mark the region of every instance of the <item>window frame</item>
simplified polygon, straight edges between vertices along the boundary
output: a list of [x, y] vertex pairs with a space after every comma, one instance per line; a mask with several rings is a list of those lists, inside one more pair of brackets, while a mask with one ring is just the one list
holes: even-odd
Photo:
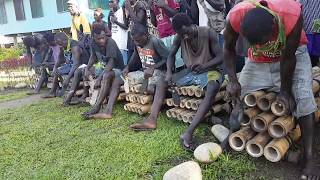
[[[69, 11], [67, 6], [64, 5], [67, 5], [67, 1], [69, 0], [56, 0], [56, 4], [57, 12], [60, 13], [64, 13]], [[58, 1], [62, 4], [60, 5], [62, 9], [59, 9], [58, 2]]]
[[[109, 5], [109, 0], [106, 0], [107, 2], [105, 4], [107, 5], [103, 6], [103, 5], [105, 0], [94, 0], [88, 0], [88, 5], [89, 9], [93, 9], [100, 8], [104, 10], [109, 10], [109, 6], [108, 3]], [[91, 1], [98, 1], [98, 6], [96, 7], [92, 4], [93, 2]]]
[[36, 9], [40, 8], [41, 10], [41, 11], [40, 15], [39, 14], [35, 14], [38, 15], [40, 16], [35, 17], [34, 17], [32, 5], [31, 1], [37, 1], [35, 0], [29, 0], [31, 13], [32, 18], [39, 18], [44, 17], [43, 7], [42, 4], [42, 0], [36, 0], [40, 2], [40, 7], [36, 7]]
[[4, 13], [0, 15], [2, 16], [4, 21], [2, 21], [4, 22], [0, 21], [0, 25], [7, 24], [8, 23], [7, 14], [5, 6], [5, 0], [0, 0], [0, 5], [2, 5], [0, 8], [2, 8], [3, 12]]
[[[13, 0], [14, 12], [15, 12], [16, 20], [17, 21], [24, 21], [26, 20], [26, 16], [25, 13], [23, 0]], [[21, 12], [20, 12], [22, 16], [20, 17], [21, 16], [16, 16], [18, 15], [17, 12], [18, 8], [21, 8], [18, 10], [21, 10]]]

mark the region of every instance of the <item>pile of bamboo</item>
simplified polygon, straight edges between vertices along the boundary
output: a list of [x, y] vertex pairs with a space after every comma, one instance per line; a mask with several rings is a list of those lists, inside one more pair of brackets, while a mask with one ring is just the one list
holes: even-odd
[[[180, 121], [182, 121], [186, 123], [191, 123], [191, 122], [197, 111], [204, 97], [205, 93], [203, 89], [198, 86], [186, 86], [182, 87], [174, 87], [174, 89], [180, 96], [180, 104], [174, 104], [174, 102], [173, 98], [169, 98], [165, 100], [165, 104], [170, 108], [166, 111], [166, 115], [170, 118], [174, 118]], [[227, 84], [227, 81], [225, 81], [217, 94], [215, 98], [215, 104], [207, 115], [219, 113], [224, 111], [229, 112], [230, 108], [228, 103], [225, 102], [225, 97], [226, 93], [225, 88]]]
[[[284, 158], [293, 142], [298, 141], [301, 136], [300, 126], [296, 124], [294, 117], [288, 114], [288, 109], [282, 104], [276, 101], [276, 93], [272, 92], [257, 91], [245, 96], [243, 100], [247, 107], [244, 112], [243, 118], [241, 124], [242, 128], [229, 136], [229, 146], [236, 151], [241, 151], [245, 149], [248, 154], [253, 157], [259, 157], [263, 156], [268, 160], [272, 162], [277, 162]], [[318, 78], [320, 81], [320, 71], [316, 71], [314, 74], [313, 91], [319, 109], [320, 105], [320, 97], [317, 97], [320, 89]], [[315, 120], [319, 123], [320, 111], [318, 110], [315, 114]]]
[[137, 113], [141, 115], [145, 114], [150, 113], [153, 100], [153, 95], [145, 95], [139, 92], [142, 86], [142, 84], [137, 84], [129, 87], [130, 93], [126, 94], [125, 99], [128, 103], [124, 105], [124, 110], [133, 112]]

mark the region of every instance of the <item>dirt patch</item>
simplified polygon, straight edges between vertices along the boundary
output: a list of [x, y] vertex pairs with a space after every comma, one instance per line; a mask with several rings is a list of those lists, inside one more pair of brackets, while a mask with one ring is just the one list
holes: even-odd
[[42, 94], [37, 94], [35, 95], [31, 95], [21, 99], [13, 100], [0, 103], [0, 110], [7, 109], [16, 108], [31, 104], [39, 102], [45, 100], [41, 98]]

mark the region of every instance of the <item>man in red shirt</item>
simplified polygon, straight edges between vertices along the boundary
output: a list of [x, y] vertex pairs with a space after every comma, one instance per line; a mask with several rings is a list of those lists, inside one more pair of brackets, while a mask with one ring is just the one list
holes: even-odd
[[[313, 136], [315, 123], [314, 118], [314, 113], [317, 109], [312, 90], [312, 73], [311, 64], [306, 45], [307, 41], [306, 36], [302, 28], [303, 24], [301, 5], [295, 1], [289, 0], [258, 0], [258, 2], [252, 0], [239, 3], [229, 12], [229, 17], [224, 35], [225, 39], [224, 52], [224, 59], [227, 71], [230, 81], [227, 90], [235, 100], [248, 93], [259, 90], [264, 89], [280, 92], [276, 99], [290, 109], [290, 113], [298, 119], [302, 134], [302, 140], [304, 151], [302, 164], [303, 166], [301, 179], [320, 179], [319, 171], [320, 167], [317, 167], [313, 154]], [[235, 46], [240, 33], [250, 43], [251, 47], [248, 51], [248, 57], [245, 65], [241, 73], [238, 81], [235, 70], [236, 53]]]

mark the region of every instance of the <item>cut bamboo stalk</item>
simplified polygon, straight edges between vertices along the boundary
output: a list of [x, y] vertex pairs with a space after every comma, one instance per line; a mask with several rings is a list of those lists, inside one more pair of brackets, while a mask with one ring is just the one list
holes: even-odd
[[167, 105], [167, 106], [171, 107], [175, 105], [174, 104], [173, 98], [169, 98], [165, 100], [165, 101]]
[[292, 143], [292, 142], [296, 141], [301, 137], [301, 133], [300, 128], [298, 125], [296, 128], [285, 137], [278, 139], [273, 139], [270, 143], [265, 146], [264, 151], [264, 155], [266, 159], [272, 162], [277, 162], [284, 158], [284, 157]]
[[172, 110], [172, 116], [173, 118], [177, 118], [178, 114], [182, 111], [184, 111], [184, 109], [178, 108], [174, 108], [170, 109]]
[[257, 115], [261, 113], [261, 110], [259, 108], [253, 107], [255, 108], [250, 108], [245, 110], [243, 114], [243, 119], [242, 117], [240, 124], [241, 122], [241, 126], [246, 126], [250, 125], [250, 123]]
[[195, 90], [200, 87], [196, 86], [189, 86], [189, 88], [187, 88], [187, 95], [190, 96], [194, 96], [195, 94]]
[[289, 108], [285, 107], [285, 105], [280, 102], [276, 101], [274, 101], [271, 106], [271, 109], [272, 113], [276, 115], [277, 116], [283, 116], [288, 114], [288, 109]]
[[268, 131], [271, 137], [276, 138], [281, 138], [286, 136], [295, 126], [294, 117], [290, 116], [283, 116], [278, 118], [271, 123], [268, 128]]
[[84, 93], [84, 89], [80, 89], [79, 91], [78, 89], [75, 93], [76, 96], [79, 96], [83, 94]]
[[270, 110], [271, 106], [271, 105], [276, 98], [276, 93], [272, 92], [269, 93], [258, 98], [257, 102], [257, 106], [263, 111], [267, 111]]
[[266, 94], [265, 93], [264, 91], [258, 91], [248, 94], [244, 97], [244, 101], [247, 106], [252, 107], [256, 106], [257, 102], [257, 99], [262, 96]]
[[215, 98], [215, 102], [217, 102], [223, 99], [225, 95], [226, 91], [221, 91], [217, 93]]
[[267, 131], [260, 133], [256, 135], [253, 139], [249, 140], [246, 145], [246, 150], [249, 155], [256, 158], [262, 156], [264, 151], [264, 147], [270, 142], [272, 138], [269, 135]]
[[191, 105], [191, 109], [196, 111], [199, 107], [202, 101], [202, 99], [198, 99], [194, 101], [193, 101]]
[[247, 126], [248, 127], [243, 127], [243, 128], [236, 132], [231, 134], [229, 137], [229, 144], [232, 149], [236, 151], [241, 151], [245, 148], [246, 142], [256, 135], [256, 132], [251, 129], [251, 128]]
[[188, 99], [186, 98], [184, 98], [180, 100], [180, 108], [185, 108], [185, 104]]
[[140, 96], [139, 100], [141, 104], [145, 104], [152, 103], [153, 99], [153, 96], [151, 95], [142, 95], [144, 96]]
[[128, 107], [126, 103], [124, 106], [124, 110], [127, 111], [128, 111]]
[[268, 129], [268, 125], [274, 120], [276, 119], [276, 116], [273, 114], [269, 112], [264, 112], [260, 114], [259, 114], [252, 120], [250, 124], [251, 124], [252, 129], [257, 132], [263, 132], [267, 130]]
[[182, 95], [182, 92], [180, 87], [177, 87], [175, 88], [177, 93], [180, 95]]
[[187, 109], [191, 109], [192, 101], [193, 103], [194, 99], [190, 99], [185, 102], [185, 106]]
[[186, 123], [190, 123], [192, 120], [195, 114], [194, 112], [190, 111], [189, 112], [183, 113], [182, 116], [182, 120]]
[[172, 116], [171, 109], [167, 110], [166, 113], [167, 117], [171, 118]]
[[187, 96], [188, 95], [187, 88], [189, 87], [181, 87], [181, 91], [182, 95]]
[[133, 93], [135, 93], [134, 88], [134, 86], [130, 86], [132, 87], [129, 87], [129, 91]]
[[138, 112], [139, 115], [142, 115], [150, 112], [151, 108], [151, 104], [146, 104], [148, 105], [140, 105], [137, 112]]
[[130, 95], [129, 93], [126, 97], [126, 101], [128, 101], [129, 103], [130, 99], [131, 93]]
[[313, 80], [312, 88], [313, 94], [317, 94], [315, 93], [319, 92], [320, 87], [318, 82], [315, 80]]
[[195, 96], [199, 98], [201, 97], [206, 93], [200, 88], [199, 88], [195, 89], [194, 93], [195, 91]]
[[119, 93], [117, 100], [119, 101], [123, 101], [127, 99], [126, 98], [127, 94], [125, 93]]

